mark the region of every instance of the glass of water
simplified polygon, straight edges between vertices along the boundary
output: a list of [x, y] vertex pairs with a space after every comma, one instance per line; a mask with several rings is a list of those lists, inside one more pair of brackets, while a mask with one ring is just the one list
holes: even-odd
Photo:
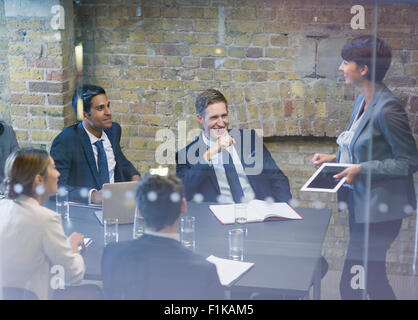
[[118, 242], [118, 219], [105, 219], [104, 222], [104, 244], [105, 246], [111, 242]]
[[143, 235], [145, 228], [145, 222], [143, 216], [140, 214], [138, 209], [136, 208], [135, 212], [133, 230], [133, 239], [139, 238], [139, 237]]
[[180, 236], [182, 244], [187, 248], [194, 250], [195, 248], [195, 217], [193, 216], [185, 216], [181, 218], [180, 225]]
[[243, 203], [238, 203], [234, 205], [235, 223], [243, 230], [245, 235], [247, 234], [247, 221], [248, 215], [247, 204]]
[[244, 245], [244, 231], [241, 229], [233, 229], [228, 231], [229, 251], [229, 258], [233, 260], [243, 261]]
[[62, 220], [63, 219], [69, 220], [69, 209], [68, 194], [68, 190], [64, 187], [59, 187], [58, 192], [56, 195], [56, 212], [62, 216]]

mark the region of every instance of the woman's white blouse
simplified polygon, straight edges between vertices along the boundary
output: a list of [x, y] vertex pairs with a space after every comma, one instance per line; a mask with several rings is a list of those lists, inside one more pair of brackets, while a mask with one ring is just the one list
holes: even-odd
[[25, 288], [35, 293], [39, 299], [50, 299], [54, 290], [57, 286], [57, 281], [51, 281], [53, 277], [64, 277], [66, 285], [79, 282], [83, 279], [85, 268], [83, 257], [78, 253], [73, 253], [71, 249], [61, 223], [61, 216], [55, 212], [41, 205], [33, 198], [21, 195], [15, 200], [4, 199], [0, 201], [0, 286]]

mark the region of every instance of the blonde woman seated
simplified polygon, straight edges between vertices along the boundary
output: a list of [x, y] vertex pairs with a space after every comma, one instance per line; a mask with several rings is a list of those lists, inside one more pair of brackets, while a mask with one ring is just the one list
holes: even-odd
[[[78, 250], [78, 246], [83, 245], [83, 235], [74, 232], [68, 239], [64, 233], [60, 215], [42, 205], [44, 199], [57, 192], [57, 180], [60, 174], [55, 168], [54, 161], [46, 151], [33, 148], [24, 148], [14, 152], [7, 158], [5, 168], [5, 181], [7, 199], [0, 200], [0, 287], [24, 288], [36, 294], [38, 299], [50, 299], [57, 296], [51, 286], [51, 268], [55, 265], [63, 267], [66, 284], [77, 283], [83, 279], [85, 268], [84, 261]], [[62, 294], [65, 290], [56, 290]]]

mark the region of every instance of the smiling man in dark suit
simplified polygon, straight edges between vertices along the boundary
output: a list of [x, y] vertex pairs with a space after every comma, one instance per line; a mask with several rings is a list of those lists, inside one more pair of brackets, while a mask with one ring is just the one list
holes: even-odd
[[[112, 116], [109, 103], [104, 89], [98, 86], [85, 84], [80, 90], [83, 103], [83, 118], [82, 122], [66, 128], [54, 139], [50, 153], [60, 174], [58, 185], [67, 187], [69, 192], [69, 200], [87, 203], [102, 203], [102, 187], [104, 183], [108, 183], [139, 180], [140, 174], [122, 152], [120, 145], [121, 131], [120, 125], [112, 121]], [[77, 93], [73, 98], [73, 107], [76, 111], [77, 99]], [[87, 188], [89, 194], [83, 194], [82, 190]]]
[[209, 89], [200, 94], [197, 98], [196, 103], [197, 119], [202, 126], [202, 132], [197, 139], [176, 154], [177, 174], [184, 181], [186, 200], [192, 200], [199, 194], [203, 197], [202, 201], [211, 202], [235, 203], [242, 202], [244, 198], [265, 200], [269, 198], [276, 202], [288, 202], [291, 198], [290, 188], [288, 179], [276, 164], [267, 148], [263, 144], [261, 138], [257, 136], [254, 130], [228, 130], [229, 120], [227, 101], [220, 91], [213, 89]]

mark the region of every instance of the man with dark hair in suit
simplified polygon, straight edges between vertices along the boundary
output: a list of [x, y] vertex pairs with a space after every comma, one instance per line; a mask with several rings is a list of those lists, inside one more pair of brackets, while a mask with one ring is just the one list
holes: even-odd
[[[112, 116], [109, 103], [104, 88], [87, 84], [82, 86], [80, 93], [83, 104], [83, 118], [82, 122], [66, 128], [54, 139], [50, 153], [60, 174], [58, 185], [67, 187], [69, 192], [69, 200], [87, 203], [102, 203], [102, 187], [104, 183], [108, 183], [139, 180], [140, 174], [122, 152], [120, 145], [121, 129], [120, 125], [112, 121]], [[73, 99], [73, 108], [76, 110], [78, 96], [75, 92]]]
[[180, 179], [174, 175], [163, 176], [146, 174], [137, 184], [136, 195], [136, 201], [139, 209], [145, 220], [146, 227], [143, 235], [137, 239], [118, 243], [114, 242], [109, 244], [105, 248], [102, 259], [103, 288], [106, 299], [135, 299], [192, 300], [225, 299], [225, 294], [218, 277], [215, 265], [207, 261], [201, 256], [182, 246], [179, 240], [178, 227], [181, 213], [186, 213], [186, 203], [183, 185]]
[[209, 89], [200, 94], [196, 101], [197, 120], [202, 124], [203, 132], [198, 138], [176, 154], [177, 174], [182, 179], [185, 186], [186, 200], [193, 200], [198, 193], [203, 197], [203, 201], [212, 202], [235, 203], [243, 201], [243, 197], [249, 199], [272, 200], [278, 202], [288, 202], [291, 198], [290, 188], [288, 179], [278, 167], [267, 149], [263, 144], [261, 138], [256, 135], [254, 130], [228, 130], [229, 118], [227, 102], [222, 93], [214, 89]]

